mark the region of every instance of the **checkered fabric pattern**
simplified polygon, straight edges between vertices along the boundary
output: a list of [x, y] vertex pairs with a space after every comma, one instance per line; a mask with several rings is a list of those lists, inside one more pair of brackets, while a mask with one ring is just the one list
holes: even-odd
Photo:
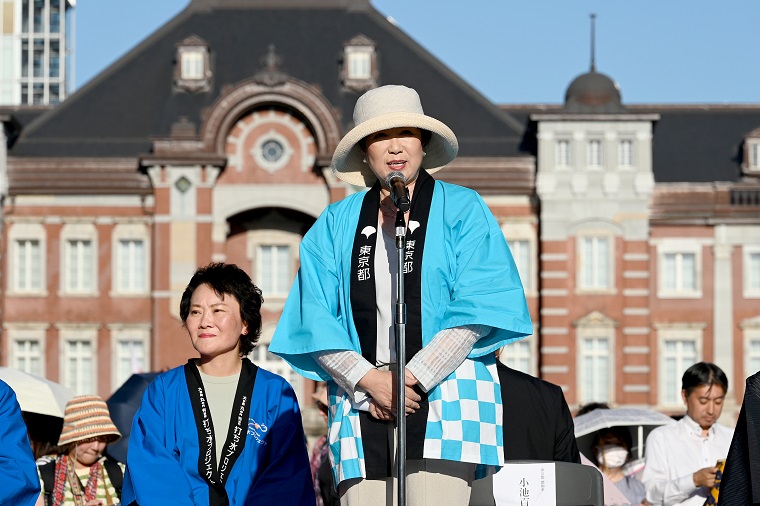
[[330, 452], [330, 459], [335, 483], [339, 483], [344, 480], [365, 477], [366, 473], [360, 426], [359, 412], [353, 408], [349, 396], [331, 380], [328, 384], [329, 408], [329, 422], [328, 437]]
[[[489, 354], [475, 359], [468, 358], [452, 374], [430, 392], [429, 399], [430, 403], [423, 454], [425, 458], [477, 463], [475, 478], [480, 479], [494, 473], [504, 464], [501, 390], [494, 356]], [[332, 380], [328, 385], [330, 407], [329, 412], [330, 425], [328, 433], [332, 468], [336, 483], [353, 478], [361, 478], [366, 476], [360, 425], [358, 411], [352, 408], [351, 399]]]
[[504, 462], [503, 451], [502, 406], [500, 385], [494, 357], [490, 355], [473, 360], [468, 358], [447, 378], [429, 393], [429, 409], [424, 450], [424, 457], [431, 458], [476, 463], [476, 479], [482, 478], [497, 471]]

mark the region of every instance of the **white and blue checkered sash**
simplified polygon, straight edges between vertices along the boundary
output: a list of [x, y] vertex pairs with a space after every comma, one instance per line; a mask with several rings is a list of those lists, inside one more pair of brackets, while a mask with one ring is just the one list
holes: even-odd
[[[502, 419], [503, 415], [500, 385], [494, 356], [490, 354], [485, 356], [467, 359], [451, 374], [431, 391], [429, 397], [429, 407], [424, 446], [424, 457], [431, 459], [452, 460], [477, 464], [475, 479], [483, 478], [497, 471], [504, 462]], [[336, 483], [349, 479], [366, 477], [359, 413], [353, 406], [348, 395], [331, 380], [328, 388], [330, 399], [329, 426], [328, 436], [332, 469]]]

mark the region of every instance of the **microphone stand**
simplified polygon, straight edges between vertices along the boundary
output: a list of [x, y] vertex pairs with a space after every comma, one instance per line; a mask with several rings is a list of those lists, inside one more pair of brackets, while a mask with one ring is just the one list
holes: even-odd
[[406, 506], [406, 425], [405, 402], [405, 353], [406, 304], [404, 298], [404, 271], [406, 222], [404, 216], [404, 212], [399, 209], [396, 215], [395, 225], [396, 239], [396, 246], [398, 253], [397, 296], [397, 301], [395, 307], [395, 326], [396, 348], [397, 378], [397, 452], [398, 506]]

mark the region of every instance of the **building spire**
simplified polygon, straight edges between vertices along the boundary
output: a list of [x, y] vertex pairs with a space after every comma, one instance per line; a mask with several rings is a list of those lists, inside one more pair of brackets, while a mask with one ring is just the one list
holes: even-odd
[[591, 53], [590, 72], [596, 72], [595, 63], [595, 24], [596, 14], [590, 14], [591, 22]]

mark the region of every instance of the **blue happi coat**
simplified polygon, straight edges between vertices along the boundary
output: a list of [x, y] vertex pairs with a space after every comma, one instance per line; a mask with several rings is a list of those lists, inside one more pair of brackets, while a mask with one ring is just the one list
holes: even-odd
[[14, 391], [4, 382], [0, 380], [0, 478], [0, 504], [5, 505], [29, 506], [34, 505], [40, 493], [40, 483], [25, 423]]
[[[503, 464], [503, 446], [501, 396], [493, 352], [508, 343], [532, 334], [532, 325], [523, 290], [512, 256], [499, 226], [489, 209], [475, 191], [435, 180], [425, 238], [421, 279], [422, 345], [426, 346], [441, 329], [477, 324], [492, 327], [491, 332], [477, 342], [462, 365], [429, 393], [429, 406], [424, 445], [424, 458], [456, 460], [478, 464], [476, 477], [483, 477]], [[348, 395], [339, 388], [311, 355], [324, 350], [351, 350], [361, 353], [360, 339], [352, 315], [350, 286], [352, 279], [352, 250], [357, 233], [375, 233], [368, 227], [358, 232], [357, 225], [366, 192], [361, 192], [329, 206], [305, 236], [300, 247], [300, 268], [269, 349], [284, 358], [297, 372], [311, 379], [328, 381], [330, 394], [329, 429], [330, 450], [336, 482], [366, 476], [363, 446], [358, 414]], [[410, 220], [406, 241], [415, 241], [414, 226]]]
[[[199, 449], [198, 432], [183, 367], [178, 367], [156, 377], [146, 390], [132, 425], [122, 497], [124, 505], [136, 500], [141, 506], [160, 505], [190, 505], [207, 506], [209, 502], [209, 487], [198, 471]], [[230, 506], [271, 504], [314, 505], [315, 500], [301, 416], [296, 397], [290, 385], [280, 376], [259, 368], [255, 380], [251, 402], [244, 450], [235, 463], [225, 484]]]

